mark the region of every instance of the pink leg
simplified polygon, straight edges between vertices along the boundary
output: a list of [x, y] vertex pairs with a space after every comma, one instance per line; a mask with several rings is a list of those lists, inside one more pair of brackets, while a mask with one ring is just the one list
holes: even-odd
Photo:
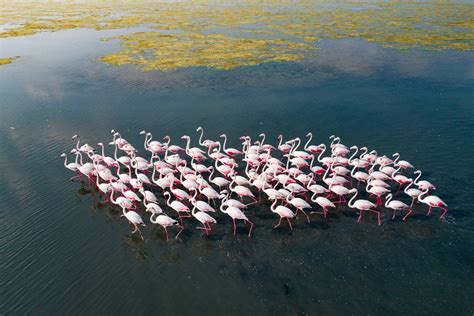
[[431, 215], [432, 207], [433, 206], [430, 206], [427, 214], [426, 213], [427, 216]]
[[301, 208], [301, 212], [306, 216], [308, 223], [310, 223], [310, 219], [307, 213], [302, 209]]
[[249, 231], [248, 237], [251, 237], [251, 235], [253, 228], [254, 225], [253, 222], [249, 221], [247, 222], [251, 225]]
[[178, 239], [179, 235], [181, 234], [184, 229], [184, 226], [181, 225], [180, 227], [181, 227], [180, 231], [178, 233], [175, 237], [175, 239]]
[[392, 220], [395, 219], [396, 215], [396, 210], [394, 209], [393, 213]]
[[408, 209], [408, 211], [404, 217], [403, 216], [403, 221], [405, 221], [408, 216], [412, 213], [412, 209], [410, 209], [412, 208]]
[[360, 209], [358, 218], [357, 223], [360, 223], [362, 216], [362, 212]]
[[235, 219], [233, 219], [234, 234], [234, 240], [236, 236], [236, 226]]
[[166, 236], [166, 240], [169, 241], [169, 237], [168, 232], [166, 227], [164, 227]]
[[293, 230], [291, 223], [288, 217], [286, 218], [288, 223], [291, 230]]
[[282, 217], [280, 217], [278, 224], [275, 226], [273, 227], [275, 228], [279, 227], [281, 225]]
[[441, 220], [448, 212], [448, 209], [446, 208], [440, 208], [444, 210], [442, 211], [444, 211], [440, 217]]

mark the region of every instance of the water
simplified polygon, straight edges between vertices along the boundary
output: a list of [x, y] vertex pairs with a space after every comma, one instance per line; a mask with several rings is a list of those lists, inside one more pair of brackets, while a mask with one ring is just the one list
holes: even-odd
[[[1, 284], [0, 314], [113, 314], [122, 313], [205, 314], [240, 314], [248, 312], [269, 314], [442, 314], [471, 315], [474, 311], [472, 300], [474, 250], [472, 167], [474, 127], [474, 58], [470, 52], [413, 50], [399, 51], [356, 40], [323, 41], [315, 59], [294, 63], [275, 63], [226, 71], [206, 69], [190, 69], [164, 73], [142, 73], [131, 67], [111, 68], [97, 61], [98, 57], [116, 49], [113, 43], [96, 41], [103, 36], [124, 31], [103, 32], [73, 30], [2, 40], [1, 56], [22, 55], [21, 59], [0, 69], [0, 212]], [[265, 133], [273, 143], [280, 132], [287, 138], [314, 132], [314, 143], [327, 142], [330, 134], [340, 135], [346, 145], [365, 145], [387, 155], [397, 151], [423, 171], [437, 187], [437, 194], [450, 205], [450, 212], [444, 221], [425, 217], [426, 206], [415, 207], [415, 215], [405, 223], [390, 220], [388, 210], [383, 211], [382, 226], [378, 227], [374, 218], [367, 217], [357, 226], [354, 211], [340, 207], [326, 222], [315, 216], [310, 227], [300, 218], [292, 234], [285, 228], [271, 230], [277, 219], [264, 204], [249, 214], [256, 223], [252, 239], [244, 238], [248, 228], [240, 224], [237, 239], [232, 239], [232, 224], [224, 215], [216, 215], [219, 222], [208, 239], [190, 226], [179, 241], [166, 242], [161, 228], [148, 225], [143, 230], [145, 241], [132, 234], [119, 211], [99, 204], [97, 192], [91, 193], [68, 180], [70, 176], [58, 155], [74, 146], [70, 136], [77, 133], [89, 144], [109, 140], [112, 127], [138, 146], [143, 143], [139, 130], [150, 130], [156, 138], [169, 134], [176, 143], [184, 133], [196, 138], [195, 127], [202, 125], [208, 138], [217, 138], [222, 131], [228, 133], [232, 146], [237, 146], [238, 136]]]

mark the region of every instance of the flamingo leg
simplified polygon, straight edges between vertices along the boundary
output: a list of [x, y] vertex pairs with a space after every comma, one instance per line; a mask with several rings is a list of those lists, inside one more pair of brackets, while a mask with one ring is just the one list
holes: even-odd
[[286, 218], [288, 223], [291, 230], [293, 231], [293, 229], [290, 221], [288, 217]]
[[275, 226], [273, 227], [275, 228], [279, 227], [281, 225], [282, 217], [280, 217], [278, 224]]
[[444, 212], [442, 214], [439, 219], [441, 219], [448, 213], [448, 209], [443, 207], [440, 208], [443, 209]]
[[396, 211], [394, 208], [393, 213], [392, 220], [395, 219], [396, 215]]
[[412, 213], [412, 209], [410, 208], [409, 208], [407, 213], [406, 214], [403, 218], [402, 220], [405, 221], [408, 216]]
[[301, 210], [301, 211], [306, 217], [309, 225], [310, 222], [310, 219], [307, 213], [302, 209]]
[[233, 219], [234, 234], [234, 240], [236, 237], [236, 226], [235, 219]]
[[251, 235], [253, 228], [254, 225], [253, 222], [252, 222], [248, 220], [246, 221], [251, 225], [249, 231], [248, 237], [251, 237]]
[[358, 218], [357, 223], [360, 223], [362, 216], [362, 209], [361, 211], [360, 209]]
[[168, 227], [164, 226], [165, 233], [166, 235], [166, 239], [168, 243], [169, 239], [167, 228]]
[[175, 239], [178, 239], [179, 235], [181, 234], [184, 229], [184, 226], [181, 225], [180, 227], [181, 227], [180, 231], [178, 233], [175, 237]]
[[431, 215], [432, 207], [433, 206], [430, 206], [427, 214], [426, 213], [427, 216]]

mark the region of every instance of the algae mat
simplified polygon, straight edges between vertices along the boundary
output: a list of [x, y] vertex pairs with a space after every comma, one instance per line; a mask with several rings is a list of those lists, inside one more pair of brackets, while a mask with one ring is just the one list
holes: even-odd
[[[437, 2], [376, 2], [337, 2], [330, 4], [326, 2], [310, 1], [297, 2], [279, 1], [202, 2], [196, 1], [168, 2], [139, 2], [131, 4], [112, 1], [96, 3], [87, 1], [83, 3], [52, 2], [1, 2], [0, 17], [0, 40], [11, 37], [29, 36], [42, 32], [52, 32], [70, 29], [85, 28], [100, 30], [129, 28], [139, 26], [146, 26], [146, 31], [103, 39], [119, 41], [121, 50], [99, 58], [109, 65], [134, 65], [142, 71], [166, 71], [190, 67], [210, 67], [220, 69], [230, 69], [241, 66], [251, 66], [266, 62], [297, 61], [311, 56], [317, 57], [318, 42], [322, 39], [357, 38], [387, 46], [403, 49], [418, 48], [441, 50], [472, 50], [474, 46], [474, 20], [472, 16], [474, 5], [469, 3]], [[0, 64], [9, 64], [15, 59], [8, 56]]]

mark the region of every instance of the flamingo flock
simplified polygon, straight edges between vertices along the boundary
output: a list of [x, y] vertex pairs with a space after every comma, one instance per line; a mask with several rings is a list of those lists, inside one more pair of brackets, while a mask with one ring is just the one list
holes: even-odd
[[87, 180], [89, 187], [95, 186], [103, 197], [103, 203], [112, 203], [121, 208], [122, 214], [133, 227], [132, 233], [138, 232], [143, 239], [139, 226], [145, 226], [144, 215], [150, 213], [149, 222], [162, 226], [169, 241], [168, 228], [177, 227], [176, 239], [182, 231], [194, 221], [206, 236], [212, 232], [212, 226], [220, 222], [219, 212], [232, 218], [234, 239], [237, 234], [237, 222], [248, 225], [248, 238], [252, 233], [254, 212], [252, 205], [268, 201], [271, 206], [267, 212], [272, 212], [278, 220], [276, 228], [286, 221], [290, 230], [300, 212], [309, 225], [313, 214], [321, 215], [326, 220], [327, 214], [344, 204], [358, 212], [358, 223], [364, 214], [375, 214], [379, 226], [383, 207], [393, 212], [392, 219], [396, 218], [398, 212], [403, 212], [402, 221], [406, 220], [413, 212], [414, 203], [422, 203], [428, 206], [427, 216], [431, 214], [433, 208], [442, 209], [440, 220], [448, 211], [447, 204], [431, 192], [437, 188], [427, 180], [421, 180], [422, 173], [406, 160], [401, 160], [398, 152], [391, 156], [379, 155], [376, 150], [369, 151], [367, 147], [347, 146], [341, 143], [340, 137], [330, 136], [330, 144], [311, 145], [313, 134], [307, 133], [305, 143], [299, 138], [284, 140], [282, 135], [278, 135], [278, 145], [266, 144], [266, 135], [261, 133], [256, 141], [249, 136], [240, 137], [241, 146], [235, 148], [227, 147], [228, 136], [224, 133], [216, 140], [204, 139], [204, 130], [200, 126], [196, 131], [199, 137], [195, 148], [190, 136], [184, 135], [179, 143], [172, 145], [170, 136], [166, 136], [160, 141], [154, 140], [150, 132], [140, 131], [144, 138], [143, 145], [146, 155], [140, 156], [139, 151], [118, 132], [111, 130], [113, 156], [106, 156], [104, 143], [97, 143], [97, 150], [87, 143], [83, 144], [77, 134], [71, 138], [77, 142], [71, 152], [75, 161], [68, 163], [66, 153], [61, 154], [65, 167], [76, 174], [72, 179]]

